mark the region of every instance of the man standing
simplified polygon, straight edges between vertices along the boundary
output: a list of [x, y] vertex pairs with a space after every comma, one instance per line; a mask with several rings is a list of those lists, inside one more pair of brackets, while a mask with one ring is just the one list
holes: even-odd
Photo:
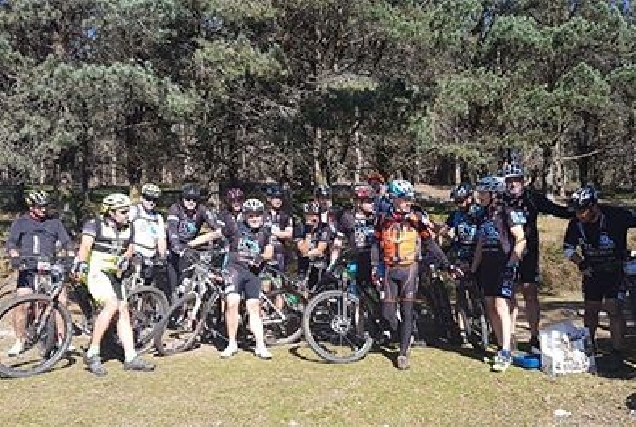
[[[524, 233], [526, 240], [526, 252], [519, 265], [517, 287], [515, 294], [520, 290], [524, 296], [526, 316], [530, 327], [531, 336], [529, 345], [534, 348], [539, 349], [539, 332], [540, 308], [538, 299], [539, 265], [539, 238], [537, 224], [537, 218], [539, 213], [547, 214], [568, 220], [574, 216], [567, 208], [554, 203], [545, 196], [524, 186], [524, 171], [521, 165], [513, 161], [507, 164], [504, 169], [504, 176], [506, 184], [506, 205], [512, 209], [523, 211], [526, 221], [524, 228]], [[518, 311], [518, 306], [515, 302], [513, 313], [513, 321], [512, 330], [514, 334]]]

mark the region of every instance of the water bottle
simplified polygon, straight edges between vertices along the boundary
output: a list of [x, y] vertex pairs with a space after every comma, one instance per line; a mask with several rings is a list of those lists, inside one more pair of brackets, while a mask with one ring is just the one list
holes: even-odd
[[299, 297], [297, 295], [293, 294], [285, 294], [285, 298], [287, 302], [287, 304], [291, 306], [295, 306], [298, 305], [299, 301]]

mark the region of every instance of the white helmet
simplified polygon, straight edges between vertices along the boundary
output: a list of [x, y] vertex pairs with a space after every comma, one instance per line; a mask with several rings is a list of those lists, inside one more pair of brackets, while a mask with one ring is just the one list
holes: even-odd
[[131, 205], [131, 199], [127, 195], [119, 193], [112, 193], [104, 198], [102, 202], [102, 212], [105, 213], [110, 212], [108, 211], [124, 208], [129, 208]]
[[142, 186], [141, 192], [142, 196], [156, 199], [160, 197], [161, 195], [161, 189], [156, 185], [152, 183], [147, 183]]
[[256, 199], [248, 199], [243, 203], [242, 208], [243, 213], [264, 213], [265, 209], [264, 205], [260, 200]]
[[481, 178], [478, 182], [476, 186], [476, 190], [481, 192], [502, 193], [505, 191], [506, 187], [504, 178], [495, 176], [489, 176]]

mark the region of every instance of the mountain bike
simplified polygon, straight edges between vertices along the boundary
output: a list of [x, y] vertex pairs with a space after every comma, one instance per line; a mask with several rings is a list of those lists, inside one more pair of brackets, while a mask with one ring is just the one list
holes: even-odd
[[7, 356], [5, 348], [0, 343], [0, 375], [13, 378], [29, 377], [47, 371], [61, 359], [69, 347], [72, 337], [72, 323], [71, 314], [67, 307], [58, 301], [65, 281], [73, 261], [72, 257], [52, 257], [31, 256], [19, 258], [18, 271], [32, 271], [35, 291], [33, 294], [12, 297], [0, 307], [0, 342], [14, 342], [15, 338], [13, 324], [13, 320], [16, 310], [23, 310], [26, 314], [24, 321], [24, 347], [20, 355], [15, 357]]
[[[192, 272], [192, 277], [179, 288], [183, 295], [173, 304], [155, 336], [155, 346], [159, 354], [166, 356], [190, 350], [200, 343], [210, 343], [219, 349], [225, 347], [228, 341], [225, 327], [224, 304], [225, 288], [227, 280], [223, 265], [219, 260], [225, 252], [216, 251], [215, 255], [206, 254], [187, 269]], [[275, 286], [269, 293], [261, 292], [261, 306], [265, 336], [269, 339], [270, 344], [281, 344], [296, 341], [301, 337], [300, 319], [305, 300], [302, 294], [291, 287], [289, 279], [283, 277], [281, 272], [281, 287]], [[240, 312], [239, 325], [239, 336], [245, 344], [252, 338], [247, 330], [247, 317], [243, 304]], [[282, 301], [283, 308], [276, 305]], [[214, 257], [218, 262], [211, 262]], [[275, 271], [268, 274], [277, 274]]]

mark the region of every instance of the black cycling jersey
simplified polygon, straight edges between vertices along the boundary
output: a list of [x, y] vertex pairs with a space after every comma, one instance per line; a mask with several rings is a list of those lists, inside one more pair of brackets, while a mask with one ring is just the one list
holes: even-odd
[[247, 268], [251, 268], [253, 263], [256, 264], [260, 263], [262, 254], [267, 246], [271, 244], [271, 230], [267, 227], [263, 226], [258, 229], [252, 229], [244, 222], [242, 221], [225, 228], [223, 233], [230, 242], [230, 254], [229, 258], [230, 262], [239, 264]]
[[602, 269], [615, 270], [621, 268], [621, 263], [627, 255], [627, 233], [629, 228], [636, 227], [636, 216], [628, 210], [623, 208], [610, 206], [600, 206], [601, 214], [597, 221], [593, 223], [583, 223], [575, 218], [570, 220], [564, 239], [564, 251], [574, 251], [580, 246], [584, 260], [595, 270]]
[[524, 227], [524, 231], [526, 239], [526, 243], [529, 251], [538, 250], [539, 242], [537, 223], [538, 213], [548, 214], [559, 218], [570, 219], [575, 215], [566, 207], [555, 204], [544, 195], [527, 187], [520, 197], [512, 198], [507, 198], [507, 205], [514, 209], [519, 209], [523, 211], [526, 219], [526, 223]]
[[35, 219], [28, 213], [23, 215], [14, 221], [11, 226], [9, 235], [6, 245], [7, 250], [13, 249], [18, 250], [21, 256], [31, 256], [35, 255], [52, 256], [56, 253], [56, 245], [58, 241], [62, 248], [69, 249], [71, 241], [69, 236], [65, 228], [60, 220], [56, 218], [46, 218], [42, 220]]
[[356, 253], [365, 252], [370, 252], [376, 240], [375, 232], [376, 218], [373, 213], [369, 214], [359, 211], [345, 211], [342, 215], [338, 224], [338, 232], [343, 234], [347, 239], [349, 247], [353, 249]]
[[169, 246], [172, 251], [179, 252], [183, 249], [186, 243], [195, 239], [198, 235], [204, 223], [207, 223], [211, 230], [215, 230], [224, 224], [218, 221], [217, 217], [208, 207], [199, 204], [194, 212], [187, 212], [180, 203], [175, 203], [169, 209], [167, 217], [167, 229]]
[[[275, 210], [271, 210], [265, 214], [264, 219], [264, 226], [271, 230], [275, 230], [280, 231], [284, 230], [288, 227], [293, 227], [293, 221], [291, 216], [287, 213], [281, 210], [277, 211]], [[279, 239], [272, 235], [272, 243], [274, 246], [275, 253], [282, 253], [284, 248], [282, 243]]]

